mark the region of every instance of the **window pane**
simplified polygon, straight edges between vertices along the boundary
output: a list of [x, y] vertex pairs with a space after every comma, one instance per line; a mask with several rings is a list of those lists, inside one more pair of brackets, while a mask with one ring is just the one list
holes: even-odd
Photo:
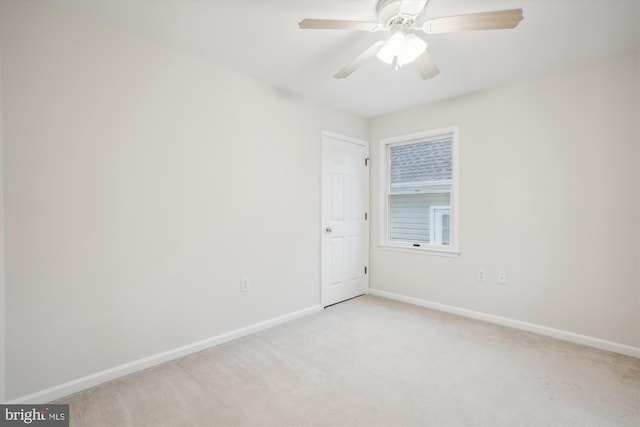
[[450, 136], [432, 141], [390, 147], [390, 192], [398, 192], [443, 189], [451, 189], [452, 175], [452, 140]]
[[437, 193], [435, 194], [420, 194], [390, 195], [389, 198], [389, 240], [394, 241], [401, 241], [417, 243], [430, 243], [430, 211], [431, 206], [450, 206], [450, 193]]
[[450, 245], [450, 215], [443, 215], [442, 218], [442, 245], [446, 246]]

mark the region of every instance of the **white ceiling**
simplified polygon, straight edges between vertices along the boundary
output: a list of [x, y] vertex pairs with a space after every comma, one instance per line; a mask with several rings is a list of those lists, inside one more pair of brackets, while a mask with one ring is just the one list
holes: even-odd
[[116, 27], [162, 45], [246, 74], [283, 89], [365, 117], [371, 117], [478, 90], [537, 73], [613, 55], [640, 46], [640, 0], [430, 0], [427, 7], [427, 16], [443, 16], [503, 9], [523, 8], [525, 18], [516, 29], [422, 36], [428, 44], [428, 50], [442, 72], [435, 79], [423, 81], [409, 64], [398, 71], [376, 59], [369, 61], [345, 80], [336, 80], [332, 76], [371, 44], [388, 33], [369, 33], [329, 30], [299, 30], [297, 23], [304, 18], [319, 18], [376, 21], [376, 0], [49, 0], [78, 14]]

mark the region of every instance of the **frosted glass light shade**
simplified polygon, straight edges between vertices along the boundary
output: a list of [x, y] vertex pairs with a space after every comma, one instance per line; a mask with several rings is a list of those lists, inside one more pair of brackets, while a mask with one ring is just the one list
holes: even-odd
[[403, 57], [404, 63], [409, 63], [413, 61], [425, 51], [427, 46], [426, 42], [421, 39], [415, 35], [410, 33], [405, 36], [406, 43], [405, 52], [405, 56]]
[[393, 34], [377, 54], [376, 56], [382, 61], [388, 64], [392, 64], [395, 56], [400, 57], [401, 53], [404, 52], [406, 43], [406, 37], [402, 31], [398, 31]]
[[382, 61], [388, 64], [392, 64], [397, 56], [397, 65], [403, 65], [413, 61], [426, 50], [427, 45], [423, 40], [411, 33], [406, 34], [402, 31], [396, 31], [389, 39], [378, 53], [376, 56]]

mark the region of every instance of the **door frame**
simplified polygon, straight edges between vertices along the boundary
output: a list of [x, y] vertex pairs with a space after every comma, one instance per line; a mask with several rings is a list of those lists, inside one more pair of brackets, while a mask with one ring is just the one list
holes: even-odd
[[324, 216], [325, 155], [327, 138], [340, 141], [346, 144], [354, 144], [366, 148], [367, 171], [364, 181], [365, 190], [364, 205], [368, 215], [365, 240], [366, 240], [365, 263], [367, 267], [368, 271], [365, 275], [365, 294], [368, 294], [370, 282], [369, 280], [370, 268], [369, 264], [370, 258], [370, 232], [371, 226], [370, 191], [370, 145], [369, 141], [353, 138], [329, 131], [322, 131], [321, 136], [320, 177], [320, 223], [318, 228], [320, 237], [320, 304], [325, 307], [324, 284], [324, 251], [325, 247], [324, 230], [327, 220]]

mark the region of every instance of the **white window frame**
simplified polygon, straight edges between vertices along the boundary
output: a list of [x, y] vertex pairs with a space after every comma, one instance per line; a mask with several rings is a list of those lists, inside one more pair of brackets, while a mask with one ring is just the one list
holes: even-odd
[[[380, 240], [379, 247], [382, 249], [434, 255], [459, 256], [459, 132], [458, 125], [436, 129], [405, 135], [381, 139], [379, 148], [380, 162], [380, 186]], [[394, 146], [424, 142], [445, 135], [452, 135], [452, 180], [450, 205], [450, 245], [446, 246], [430, 244], [421, 244], [418, 248], [412, 242], [389, 241], [389, 222], [390, 216], [389, 212], [390, 174], [390, 148]]]

